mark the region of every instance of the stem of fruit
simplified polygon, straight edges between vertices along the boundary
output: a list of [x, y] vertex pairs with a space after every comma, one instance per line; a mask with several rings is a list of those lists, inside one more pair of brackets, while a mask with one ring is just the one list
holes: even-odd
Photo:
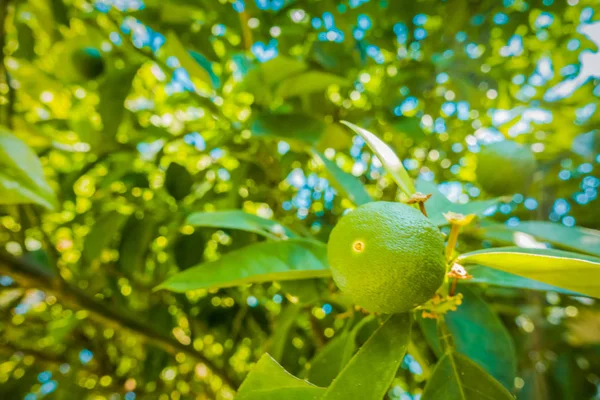
[[453, 252], [456, 246], [459, 234], [460, 228], [461, 227], [457, 224], [451, 224], [451, 230], [449, 235], [445, 253], [447, 262], [451, 259]]
[[453, 279], [450, 290], [449, 291], [449, 296], [452, 297], [454, 296], [456, 288], [458, 282], [458, 278], [453, 278]]

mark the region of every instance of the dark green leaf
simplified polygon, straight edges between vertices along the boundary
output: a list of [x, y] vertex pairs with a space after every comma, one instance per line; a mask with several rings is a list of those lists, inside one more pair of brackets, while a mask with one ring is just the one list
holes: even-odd
[[271, 336], [269, 345], [268, 346], [268, 352], [273, 358], [279, 362], [281, 362], [285, 347], [288, 342], [290, 331], [295, 324], [301, 310], [296, 304], [288, 303], [282, 310], [278, 316], [273, 335]]
[[317, 71], [310, 71], [287, 78], [278, 85], [276, 94], [281, 97], [284, 98], [303, 95], [318, 92], [323, 92], [331, 85], [345, 86], [349, 85], [349, 81], [342, 77], [330, 73]]
[[115, 211], [111, 211], [99, 217], [92, 226], [90, 231], [86, 237], [85, 236], [83, 255], [88, 262], [94, 260], [100, 256], [102, 250], [109, 246], [109, 245], [121, 228], [127, 217], [127, 216]]
[[501, 231], [516, 232], [522, 232], [548, 242], [553, 245], [573, 251], [581, 252], [596, 256], [600, 256], [600, 231], [578, 227], [568, 227], [564, 225], [556, 223], [540, 221], [525, 221], [516, 226], [496, 225], [486, 229], [486, 234], [489, 230], [493, 234]]
[[402, 191], [409, 197], [416, 191], [412, 180], [398, 157], [392, 149], [384, 142], [372, 133], [349, 122], [345, 121], [340, 122], [347, 126], [364, 139], [366, 143], [373, 152], [380, 160], [385, 169], [389, 172]]
[[253, 232], [266, 237], [274, 239], [281, 238], [284, 236], [293, 238], [298, 236], [297, 234], [282, 225], [276, 221], [270, 220], [251, 214], [246, 213], [240, 210], [224, 210], [224, 211], [191, 213], [186, 219], [186, 223], [196, 227], [208, 227], [222, 229], [233, 229]]
[[252, 136], [260, 138], [277, 138], [302, 144], [309, 144], [313, 145], [318, 142], [326, 127], [324, 122], [309, 116], [300, 114], [264, 114], [256, 119], [252, 124], [251, 128]]
[[479, 250], [464, 254], [459, 257], [457, 262], [464, 265], [476, 264], [486, 266], [542, 282], [593, 297], [600, 297], [600, 259], [564, 251], [545, 249], [527, 249], [514, 247]]
[[100, 84], [98, 89], [98, 93], [100, 97], [100, 102], [98, 106], [98, 113], [100, 114], [104, 128], [103, 134], [107, 139], [112, 140], [117, 133], [125, 112], [124, 102], [130, 91], [133, 80], [139, 68], [138, 64], [133, 66], [129, 66], [121, 70], [114, 71], [106, 76]]
[[180, 269], [186, 269], [198, 264], [202, 261], [204, 256], [203, 254], [205, 247], [205, 239], [204, 234], [200, 231], [195, 231], [190, 235], [181, 235], [176, 241], [173, 248], [176, 262]]
[[338, 167], [336, 163], [330, 160], [323, 154], [315, 150], [314, 152], [315, 156], [321, 160], [330, 176], [332, 183], [354, 203], [358, 206], [373, 201], [363, 185], [357, 178], [350, 174], [345, 172]]
[[[456, 350], [472, 359], [506, 387], [512, 388], [516, 372], [516, 350], [511, 336], [497, 315], [484, 300], [467, 287], [462, 287], [457, 291], [464, 296], [462, 304], [458, 307], [457, 311], [446, 314], [445, 319], [446, 326], [453, 338]], [[444, 353], [438, 341], [435, 326], [435, 320], [427, 319], [422, 319], [421, 324], [427, 326], [424, 330], [429, 342], [433, 344], [437, 354]]]
[[294, 239], [286, 241], [270, 242], [264, 242], [250, 245], [223, 255], [220, 259], [191, 268], [175, 275], [156, 288], [180, 292], [204, 288], [215, 288], [228, 287], [261, 282], [303, 279], [328, 276], [330, 275], [326, 260], [326, 247], [321, 243], [305, 240]]
[[513, 400], [512, 396], [502, 385], [489, 375], [482, 368], [465, 356], [456, 352], [449, 351], [441, 358], [435, 368], [429, 381], [428, 381], [423, 394], [423, 398], [429, 400]]
[[119, 263], [121, 270], [127, 273], [139, 272], [144, 271], [146, 255], [150, 248], [150, 244], [154, 236], [155, 221], [147, 215], [143, 219], [138, 219], [133, 213], [129, 218], [124, 227], [119, 250]]
[[319, 400], [324, 393], [325, 389], [313, 385], [306, 381], [297, 378], [291, 375], [268, 354], [264, 354], [248, 375], [240, 387], [236, 399], [238, 400]]
[[169, 194], [179, 201], [189, 194], [193, 184], [193, 180], [191, 175], [185, 167], [175, 162], [171, 162], [166, 172], [165, 181], [165, 188]]
[[369, 339], [352, 358], [328, 388], [321, 400], [345, 400], [350, 399], [373, 400], [379, 400], [383, 398], [393, 380], [406, 352], [411, 330], [411, 314], [393, 314]]
[[57, 205], [57, 200], [54, 192], [47, 182], [45, 178], [41, 163], [37, 156], [25, 143], [9, 132], [4, 130], [0, 126], [0, 204], [36, 203], [50, 209], [54, 209]]

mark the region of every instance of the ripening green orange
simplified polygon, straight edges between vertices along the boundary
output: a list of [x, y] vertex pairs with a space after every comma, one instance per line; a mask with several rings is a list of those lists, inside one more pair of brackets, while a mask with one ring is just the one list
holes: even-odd
[[444, 238], [438, 228], [418, 210], [405, 204], [390, 202], [372, 202], [359, 207], [342, 217], [331, 233], [328, 244], [328, 259], [333, 278], [340, 290], [347, 295], [358, 305], [371, 312], [384, 313], [401, 313], [419, 306], [431, 298], [443, 282], [446, 271], [446, 263], [444, 255]]

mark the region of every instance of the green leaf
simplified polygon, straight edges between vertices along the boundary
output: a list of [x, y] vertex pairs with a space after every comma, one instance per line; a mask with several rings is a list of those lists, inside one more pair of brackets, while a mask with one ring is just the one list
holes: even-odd
[[11, 133], [0, 128], [0, 204], [10, 204], [33, 203], [41, 205], [51, 210], [56, 208], [58, 204], [55, 193], [49, 185], [45, 178], [42, 166], [36, 154], [26, 144]]
[[308, 66], [303, 61], [299, 61], [295, 59], [279, 55], [278, 57], [261, 64], [256, 68], [250, 71], [247, 78], [264, 82], [268, 85], [274, 84], [284, 79], [297, 74], [305, 70]]
[[300, 114], [263, 114], [254, 121], [251, 126], [251, 130], [253, 137], [264, 138], [277, 138], [288, 141], [292, 141], [299, 144], [309, 144], [313, 145], [318, 142], [327, 125], [322, 121], [306, 115]]
[[498, 382], [489, 375], [478, 365], [467, 357], [456, 352], [449, 351], [439, 360], [424, 390], [423, 398], [429, 400], [514, 400], [511, 394]]
[[[462, 304], [458, 307], [457, 311], [448, 313], [444, 318], [447, 328], [451, 334], [457, 351], [467, 356], [482, 367], [507, 388], [512, 388], [516, 372], [516, 352], [512, 337], [498, 316], [484, 300], [470, 289], [463, 286], [457, 291], [464, 296]], [[426, 327], [424, 333], [438, 355], [443, 352], [436, 333], [435, 320], [427, 319], [420, 319], [421, 325]]]
[[175, 162], [171, 162], [166, 171], [165, 181], [164, 185], [167, 192], [177, 200], [181, 200], [190, 193], [193, 183], [193, 178], [187, 169], [183, 166]]
[[457, 258], [457, 262], [464, 265], [475, 264], [486, 266], [528, 278], [593, 297], [600, 297], [600, 259], [564, 251], [545, 249], [527, 249], [515, 247], [507, 247], [505, 248], [495, 248], [476, 251], [464, 254]]
[[410, 338], [411, 324], [411, 314], [406, 313], [391, 315], [387, 320], [367, 341], [352, 358], [328, 388], [321, 400], [345, 400], [350, 399], [373, 400], [379, 400], [383, 398], [393, 380], [406, 352]]
[[320, 300], [324, 291], [323, 287], [324, 283], [321, 279], [306, 279], [302, 280], [290, 280], [279, 282], [280, 287], [288, 296], [292, 296], [297, 303], [303, 305], [312, 304]]
[[313, 385], [306, 381], [297, 378], [291, 375], [268, 354], [264, 354], [248, 375], [240, 387], [236, 399], [238, 400], [319, 400], [324, 393], [325, 389]]
[[459, 204], [453, 203], [449, 200], [438, 190], [436, 185], [432, 182], [426, 181], [422, 179], [417, 179], [416, 184], [417, 190], [425, 194], [432, 194], [432, 196], [425, 204], [428, 215], [432, 222], [438, 226], [447, 225], [448, 223], [443, 214], [451, 211], [465, 215], [474, 214], [479, 216], [483, 215], [485, 211], [499, 203], [499, 199], [494, 199], [479, 201], [474, 201], [464, 204]]
[[317, 354], [311, 361], [307, 376], [308, 380], [313, 383], [320, 386], [328, 386], [335, 378], [350, 359], [356, 347], [355, 338], [348, 332], [344, 332], [327, 343]]
[[99, 217], [92, 226], [89, 234], [85, 237], [84, 242], [83, 256], [88, 261], [96, 260], [100, 255], [103, 249], [109, 246], [115, 235], [120, 231], [123, 224], [127, 218], [127, 216], [113, 210]]
[[119, 263], [121, 271], [125, 272], [129, 274], [136, 272], [142, 272], [145, 268], [145, 264], [146, 256], [150, 248], [150, 244], [154, 236], [154, 230], [156, 221], [146, 214], [143, 219], [138, 219], [135, 214], [132, 214], [127, 221], [123, 230], [119, 251]]
[[366, 190], [362, 183], [354, 176], [345, 172], [340, 168], [338, 167], [336, 163], [330, 160], [323, 154], [315, 150], [312, 152], [324, 165], [334, 185], [349, 198], [352, 202], [358, 206], [373, 201], [373, 200]]
[[299, 236], [294, 232], [278, 222], [260, 217], [255, 215], [246, 213], [240, 210], [223, 210], [225, 211], [205, 212], [199, 212], [190, 214], [186, 219], [186, 223], [196, 227], [208, 227], [222, 229], [230, 229], [241, 230], [255, 233], [268, 238], [276, 239], [284, 235], [291, 238]]
[[329, 276], [330, 272], [326, 261], [326, 246], [318, 242], [296, 239], [286, 241], [272, 242], [264, 242], [252, 244], [224, 255], [218, 260], [202, 264], [179, 273], [175, 275], [157, 287], [157, 289], [165, 289], [177, 292], [183, 292], [196, 289], [229, 287], [261, 282], [302, 279]]
[[306, 375], [309, 381], [319, 386], [329, 386], [331, 383], [352, 357], [356, 349], [356, 337], [358, 333], [365, 324], [372, 321], [373, 317], [366, 317], [361, 320], [349, 331], [344, 331], [329, 342], [321, 349], [318, 352], [310, 362], [310, 366]]
[[278, 317], [274, 332], [270, 339], [270, 342], [268, 346], [268, 352], [273, 358], [279, 362], [281, 362], [285, 347], [288, 341], [290, 331], [297, 321], [301, 309], [296, 304], [288, 303], [282, 310]]
[[499, 224], [485, 230], [488, 231], [501, 231], [522, 232], [543, 240], [548, 242], [555, 246], [600, 257], [600, 231], [596, 230], [578, 227], [568, 227], [557, 223], [538, 221], [527, 221], [513, 227]]
[[176, 57], [180, 65], [189, 73], [191, 80], [198, 80], [207, 84], [212, 88], [212, 79], [208, 71], [197, 62], [180, 41], [176, 33], [170, 30], [167, 34], [164, 51], [169, 55]]
[[380, 160], [385, 169], [391, 174], [394, 180], [405, 194], [410, 197], [416, 191], [412, 180], [408, 174], [399, 158], [391, 148], [374, 134], [347, 121], [340, 121], [351, 129], [357, 134], [362, 137], [373, 152]]
[[282, 81], [279, 85], [276, 92], [277, 96], [285, 98], [303, 95], [318, 92], [323, 92], [331, 85], [345, 86], [349, 85], [349, 81], [342, 77], [330, 73], [318, 71], [309, 71], [307, 72], [292, 76]]
[[106, 76], [100, 84], [98, 90], [100, 101], [98, 107], [98, 112], [101, 117], [104, 129], [102, 134], [108, 139], [113, 139], [117, 133], [125, 113], [124, 103], [131, 89], [133, 80], [139, 68], [138, 64], [123, 69], [114, 71]]
[[501, 270], [495, 269], [480, 265], [470, 265], [466, 267], [469, 274], [470, 274], [474, 277], [460, 283], [462, 284], [475, 284], [480, 283], [497, 286], [516, 288], [540, 291], [553, 291], [564, 294], [571, 295], [580, 295], [582, 294], [540, 282], [517, 275], [505, 272]]

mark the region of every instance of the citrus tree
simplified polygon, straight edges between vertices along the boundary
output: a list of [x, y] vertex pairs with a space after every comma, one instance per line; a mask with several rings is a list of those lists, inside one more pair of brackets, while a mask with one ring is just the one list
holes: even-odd
[[595, 1], [401, 1], [181, 0], [3, 0], [0, 7], [0, 394], [6, 399], [311, 399], [596, 399], [599, 392], [600, 251], [599, 170], [600, 22], [594, 22]]

